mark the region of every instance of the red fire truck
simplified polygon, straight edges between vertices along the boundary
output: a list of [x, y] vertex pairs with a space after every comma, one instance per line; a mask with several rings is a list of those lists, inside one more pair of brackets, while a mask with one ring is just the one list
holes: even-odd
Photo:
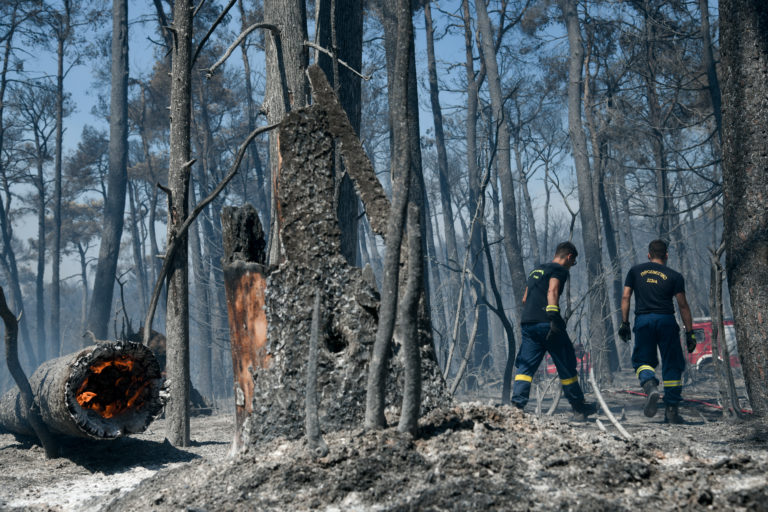
[[[711, 318], [707, 317], [703, 318], [695, 318], [693, 322], [693, 329], [695, 333], [697, 341], [697, 346], [694, 352], [686, 355], [689, 365], [689, 370], [701, 374], [705, 374], [710, 372], [714, 369], [713, 350], [713, 335]], [[724, 320], [724, 339], [729, 352], [731, 368], [740, 368], [741, 366], [737, 350], [736, 338], [733, 320]]]

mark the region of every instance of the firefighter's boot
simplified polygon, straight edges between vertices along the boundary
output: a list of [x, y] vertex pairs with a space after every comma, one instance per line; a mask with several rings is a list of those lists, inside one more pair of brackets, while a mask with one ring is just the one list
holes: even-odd
[[584, 422], [588, 421], [588, 416], [595, 414], [598, 410], [597, 404], [590, 402], [583, 402], [574, 406], [572, 403], [573, 415], [571, 421], [578, 422]]
[[677, 404], [672, 405], [668, 403], [665, 407], [665, 422], [671, 424], [683, 424], [686, 422], [679, 413], [679, 409]]
[[660, 397], [656, 381], [655, 379], [651, 379], [643, 383], [642, 387], [647, 396], [643, 410], [646, 417], [654, 417], [657, 411], [657, 403]]

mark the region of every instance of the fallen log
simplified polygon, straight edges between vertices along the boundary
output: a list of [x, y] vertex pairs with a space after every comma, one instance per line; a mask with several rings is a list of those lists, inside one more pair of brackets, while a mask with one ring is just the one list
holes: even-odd
[[[143, 432], [164, 407], [160, 397], [162, 382], [160, 366], [149, 348], [141, 344], [125, 341], [91, 346], [78, 352], [45, 362], [32, 375], [29, 380], [43, 422], [54, 435], [110, 439], [130, 434]], [[27, 408], [23, 407], [20, 390], [16, 386], [0, 398], [0, 427], [17, 434], [34, 435]]]

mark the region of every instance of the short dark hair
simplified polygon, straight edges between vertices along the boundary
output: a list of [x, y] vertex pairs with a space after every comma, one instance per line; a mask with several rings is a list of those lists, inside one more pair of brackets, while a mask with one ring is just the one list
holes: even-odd
[[555, 257], [566, 257], [571, 254], [576, 258], [578, 256], [578, 252], [575, 245], [567, 240], [566, 242], [562, 242], [557, 245], [555, 253]]
[[648, 247], [648, 251], [651, 258], [656, 259], [663, 259], [667, 256], [668, 250], [668, 245], [665, 241], [660, 239], [657, 239], [650, 242]]

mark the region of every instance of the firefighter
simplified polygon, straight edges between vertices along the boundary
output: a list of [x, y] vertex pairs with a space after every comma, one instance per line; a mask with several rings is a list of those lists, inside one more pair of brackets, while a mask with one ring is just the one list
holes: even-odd
[[644, 413], [647, 417], [653, 417], [657, 411], [657, 403], [660, 397], [655, 369], [658, 365], [657, 347], [661, 354], [665, 412], [665, 422], [676, 424], [685, 423], [679, 412], [679, 404], [682, 400], [682, 375], [685, 368], [685, 360], [680, 343], [678, 326], [672, 299], [676, 299], [685, 329], [686, 347], [689, 353], [696, 348], [696, 340], [692, 328], [692, 319], [684, 289], [684, 279], [681, 274], [666, 266], [668, 258], [668, 246], [663, 240], [655, 240], [649, 243], [648, 252], [649, 262], [633, 266], [627, 274], [621, 302], [622, 322], [618, 334], [627, 343], [631, 338], [629, 316], [631, 297], [635, 292], [635, 340], [632, 356], [632, 363], [641, 386], [646, 394]]
[[574, 421], [586, 421], [588, 416], [597, 412], [596, 404], [585, 402], [583, 393], [578, 380], [577, 361], [573, 345], [566, 331], [566, 325], [560, 313], [558, 302], [569, 275], [569, 269], [576, 264], [578, 252], [573, 243], [563, 242], [558, 245], [552, 262], [538, 265], [529, 275], [523, 298], [523, 309], [521, 321], [522, 333], [522, 340], [515, 364], [517, 369], [511, 403], [522, 410], [528, 402], [532, 379], [546, 352], [549, 352], [556, 367], [564, 393], [574, 412]]

